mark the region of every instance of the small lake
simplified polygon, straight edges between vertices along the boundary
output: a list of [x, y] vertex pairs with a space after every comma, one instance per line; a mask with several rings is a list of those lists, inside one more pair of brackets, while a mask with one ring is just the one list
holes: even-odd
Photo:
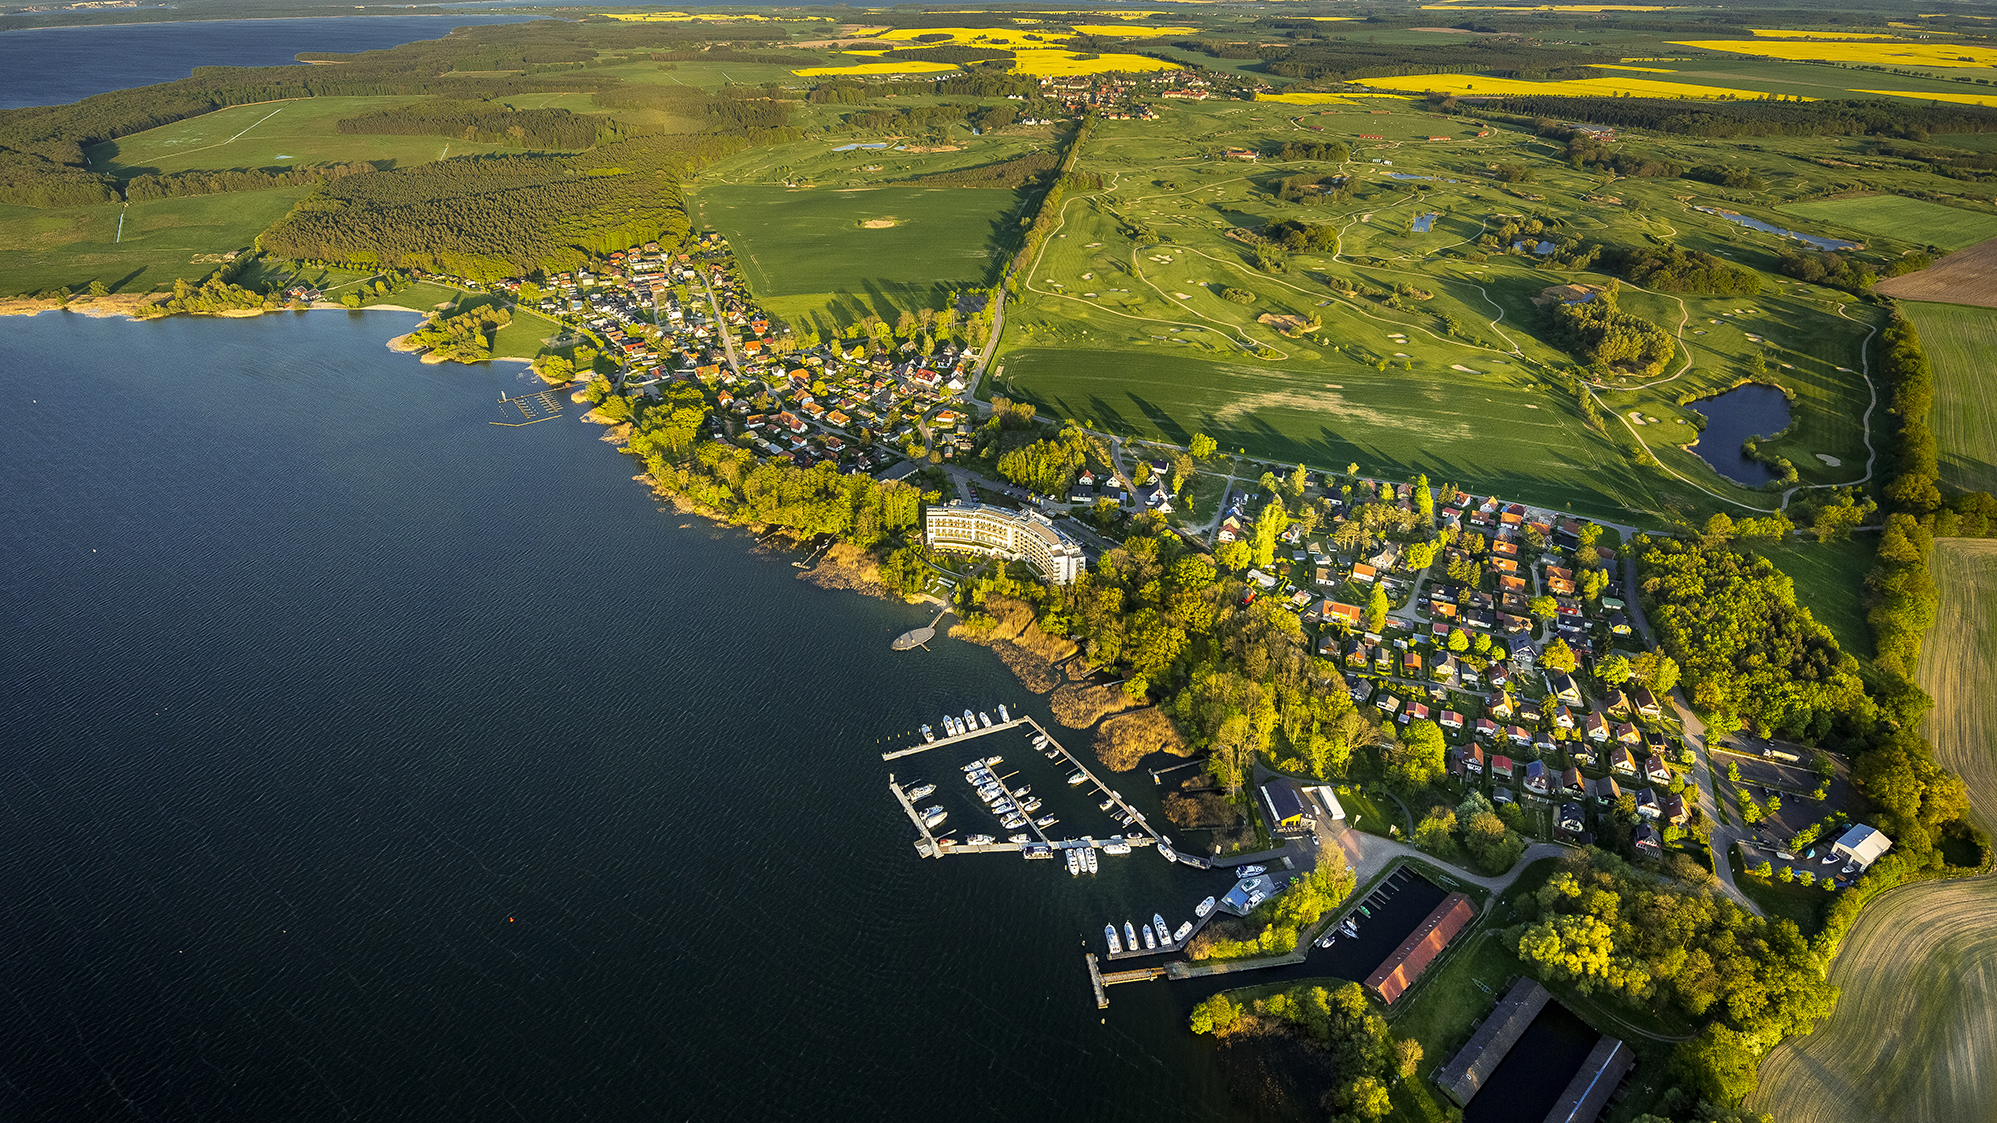
[[1708, 421], [1691, 450], [1723, 477], [1748, 487], [1757, 487], [1780, 476], [1768, 465], [1748, 457], [1742, 448], [1747, 439], [1765, 437], [1782, 431], [1790, 425], [1791, 407], [1781, 390], [1766, 384], [1749, 383], [1690, 405]]
[[1816, 249], [1829, 250], [1847, 250], [1861, 248], [1859, 243], [1806, 234], [1778, 227], [1752, 217], [1718, 208], [1698, 207], [1694, 209], [1721, 217], [1731, 222], [1762, 232], [1800, 241]]
[[1432, 212], [1413, 219], [1413, 231], [1417, 233], [1426, 233], [1431, 232], [1434, 221], [1443, 216], [1438, 212]]

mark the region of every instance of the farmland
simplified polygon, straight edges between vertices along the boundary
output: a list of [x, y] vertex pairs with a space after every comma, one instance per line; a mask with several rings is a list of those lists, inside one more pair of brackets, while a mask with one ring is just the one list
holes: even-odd
[[1997, 377], [1989, 368], [1989, 357], [1997, 351], [1997, 312], [1957, 305], [1910, 302], [1900, 306], [1918, 330], [1935, 374], [1936, 402], [1933, 417], [1943, 482], [1966, 490], [1997, 491]]
[[1016, 206], [1014, 191], [890, 186], [803, 190], [773, 186], [719, 185], [703, 187], [690, 200], [694, 219], [727, 235], [752, 287], [772, 311], [801, 330], [849, 323], [871, 312], [946, 306], [951, 290], [987, 285]]
[[510, 150], [493, 145], [429, 136], [346, 135], [337, 131], [337, 121], [417, 101], [410, 97], [330, 97], [236, 106], [150, 130], [93, 147], [88, 153], [93, 167], [129, 175], [143, 168], [159, 172], [218, 169], [268, 169], [362, 160], [405, 165], [433, 161], [446, 154], [471, 155]]
[[[1889, 893], [1868, 908], [1845, 941], [1830, 980], [1843, 991], [1836, 1013], [1810, 1036], [1785, 1043], [1767, 1057], [1753, 1106], [1788, 1118], [1837, 1123], [1886, 1119], [1931, 1123], [1997, 1120], [1997, 1066], [1990, 1051], [1997, 1036], [1997, 879], [1987, 876], [1965, 881], [1920, 884]], [[1943, 539], [1934, 549], [1933, 572], [1942, 597], [1938, 619], [1971, 626], [1942, 626], [1929, 635], [1918, 677], [1937, 702], [1929, 726], [1939, 761], [1963, 776], [1976, 814], [1986, 829], [1997, 826], [1997, 751], [1987, 733], [1997, 714], [1997, 542]]]
[[1945, 250], [1957, 250], [1997, 236], [1997, 211], [1983, 213], [1897, 196], [1874, 196], [1791, 204], [1780, 208], [1781, 213], [1839, 225], [1866, 235], [1890, 237], [1904, 242], [1933, 245]]
[[[294, 188], [230, 195], [203, 196], [134, 203], [51, 209], [0, 206], [0, 292], [38, 291], [61, 283], [79, 288], [100, 279], [115, 292], [141, 292], [170, 285], [175, 278], [197, 279], [217, 269], [212, 256], [249, 247], [260, 232], [285, 214], [307, 188]], [[118, 230], [123, 215], [122, 240]]]

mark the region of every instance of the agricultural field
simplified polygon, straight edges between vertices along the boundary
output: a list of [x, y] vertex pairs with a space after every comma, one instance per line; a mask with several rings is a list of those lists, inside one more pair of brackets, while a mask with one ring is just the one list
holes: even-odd
[[[1422, 471], [1475, 486], [1512, 487], [1586, 510], [1662, 511], [1723, 501], [1734, 511], [1774, 509], [1780, 496], [1738, 488], [1682, 447], [1697, 436], [1686, 402], [1737, 383], [1760, 354], [1773, 381], [1794, 394], [1793, 425], [1762, 448], [1793, 461], [1805, 486], [1857, 483], [1868, 456], [1861, 421], [1871, 401], [1862, 347], [1877, 318], [1841, 294], [1774, 279], [1754, 298], [1653, 294], [1624, 287], [1621, 305], [1662, 325], [1679, 343], [1679, 354], [1652, 380], [1611, 379], [1597, 391], [1608, 422], [1650, 449], [1664, 469], [1639, 469], [1582, 419], [1578, 403], [1544, 376], [1574, 359], [1540, 340], [1535, 296], [1552, 285], [1609, 278], [1550, 270], [1525, 254], [1484, 254], [1475, 239], [1509, 215], [1547, 215], [1564, 235], [1634, 244], [1667, 240], [1767, 269], [1786, 241], [1689, 208], [1706, 200], [1703, 183], [1620, 179], [1606, 198], [1601, 177], [1546, 159], [1554, 147], [1531, 134], [1430, 114], [1385, 97], [1353, 106], [1285, 101], [1171, 107], [1159, 123], [1101, 122], [1077, 167], [1103, 178], [1103, 190], [1070, 195], [1008, 312], [1001, 386], [1051, 411], [1178, 443], [1199, 430], [1253, 454], [1327, 467], [1354, 461], [1382, 473]], [[1283, 219], [1335, 227], [1335, 251], [1289, 253], [1277, 274], [1257, 266], [1254, 232]], [[1321, 138], [1347, 138], [1356, 148], [1349, 163], [1221, 161], [1222, 149]], [[1351, 175], [1355, 196], [1337, 207], [1280, 202], [1273, 187], [1285, 175]], [[1500, 160], [1530, 165], [1536, 178], [1522, 191], [1496, 185], [1483, 169]]]
[[1017, 193], [1005, 190], [882, 185], [851, 188], [794, 189], [777, 186], [715, 184], [690, 193], [690, 214], [698, 226], [715, 229], [728, 238], [752, 289], [771, 311], [799, 330], [824, 331], [874, 312], [947, 307], [951, 291], [986, 286], [1016, 224]]
[[142, 292], [169, 286], [176, 278], [199, 279], [218, 268], [218, 255], [248, 248], [263, 230], [283, 216], [308, 188], [291, 188], [256, 192], [55, 209], [0, 206], [0, 292], [38, 291], [61, 284], [79, 290], [99, 279], [114, 292]]
[[1789, 204], [1779, 208], [1780, 213], [1847, 228], [1862, 235], [1889, 237], [1905, 242], [1929, 244], [1951, 252], [1997, 236], [1997, 210], [1984, 213], [1907, 198], [1887, 195]]
[[[1793, 1039], [1772, 1052], [1762, 1066], [1760, 1088], [1749, 1106], [1816, 1123], [1855, 1123], [1888, 1118], [1909, 1123], [1986, 1123], [1997, 1118], [1997, 1063], [1993, 1063], [1992, 1042], [1997, 1041], [1997, 877], [1918, 885], [1890, 892], [1869, 906], [1844, 942], [1830, 978], [1843, 991], [1836, 1013], [1808, 1037]], [[1929, 634], [1918, 677], [1937, 702], [1928, 726], [1939, 761], [1963, 777], [1976, 815], [1986, 830], [1997, 826], [1997, 750], [1987, 734], [1997, 710], [1997, 542], [1943, 539], [1933, 552], [1933, 573], [1942, 598], [1938, 619], [1950, 622]]]
[[1997, 374], [1990, 367], [1990, 357], [1997, 352], [1997, 311], [1960, 305], [1908, 302], [1899, 307], [1915, 324], [1935, 374], [1936, 400], [1932, 415], [1943, 482], [1949, 487], [1975, 491], [1997, 491]]
[[128, 175], [144, 170], [160, 172], [233, 169], [280, 169], [305, 165], [357, 161], [391, 161], [399, 165], [427, 163], [448, 154], [469, 155], [518, 150], [434, 136], [345, 135], [337, 131], [337, 121], [420, 100], [412, 97], [329, 97], [235, 106], [94, 146], [86, 154], [93, 169]]
[[1768, 559], [1793, 582], [1798, 603], [1811, 611], [1814, 618], [1833, 632], [1841, 649], [1863, 660], [1873, 657], [1873, 642], [1863, 603], [1864, 579], [1873, 566], [1878, 543], [1877, 533], [1865, 532], [1837, 542], [1822, 543], [1798, 540], [1776, 545], [1756, 545], [1752, 550]]

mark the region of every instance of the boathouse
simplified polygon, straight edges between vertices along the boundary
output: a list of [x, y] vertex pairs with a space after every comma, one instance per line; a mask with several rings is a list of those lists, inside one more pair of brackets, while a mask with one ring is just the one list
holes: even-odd
[[1451, 940], [1475, 919], [1476, 911], [1469, 898], [1460, 892], [1450, 894], [1402, 942], [1365, 981], [1365, 986], [1389, 1006], [1416, 981], [1428, 965], [1436, 959]]
[[1465, 1106], [1474, 1097], [1547, 1003], [1551, 996], [1536, 980], [1521, 977], [1515, 982], [1498, 1002], [1491, 1015], [1480, 1024], [1468, 1042], [1434, 1075], [1438, 1086], [1457, 1106]]

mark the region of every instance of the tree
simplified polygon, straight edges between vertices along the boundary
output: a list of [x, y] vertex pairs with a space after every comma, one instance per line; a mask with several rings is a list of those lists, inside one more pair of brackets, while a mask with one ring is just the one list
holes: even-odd
[[1376, 1077], [1368, 1075], [1353, 1080], [1340, 1095], [1351, 1114], [1363, 1120], [1376, 1120], [1383, 1119], [1392, 1112], [1392, 1104], [1386, 1085]]
[[1456, 848], [1454, 836], [1456, 825], [1456, 815], [1447, 807], [1434, 807], [1415, 829], [1414, 842], [1420, 848], [1442, 856], [1452, 855]]
[[1395, 1045], [1394, 1071], [1403, 1079], [1415, 1077], [1425, 1053], [1418, 1040], [1409, 1037], [1398, 1040]]
[[1289, 521], [1287, 513], [1280, 500], [1272, 498], [1257, 518], [1254, 529], [1254, 561], [1257, 566], [1268, 566], [1273, 564], [1276, 543], [1280, 534], [1287, 526]]
[[1548, 622], [1554, 619], [1558, 614], [1557, 599], [1549, 595], [1540, 595], [1530, 598], [1527, 605], [1529, 614], [1543, 622]]
[[1377, 633], [1383, 630], [1388, 618], [1389, 606], [1385, 591], [1376, 580], [1371, 591], [1366, 612], [1367, 630]]
[[1195, 1005], [1190, 1017], [1191, 1030], [1196, 1034], [1216, 1033], [1223, 1034], [1234, 1028], [1240, 1017], [1240, 1009], [1224, 994], [1215, 994]]
[[1447, 647], [1450, 652], [1457, 653], [1463, 653], [1469, 650], [1472, 642], [1469, 633], [1462, 628], [1452, 629], [1447, 641]]
[[1214, 456], [1217, 450], [1217, 442], [1211, 437], [1204, 433], [1195, 433], [1189, 443], [1189, 449], [1193, 457], [1200, 460], [1205, 460]]
[[1571, 674], [1578, 667], [1578, 661], [1571, 649], [1563, 640], [1556, 638], [1547, 645], [1540, 655], [1540, 664], [1551, 669]]
[[1248, 567], [1252, 561], [1252, 551], [1248, 543], [1237, 539], [1220, 544], [1214, 551], [1215, 561], [1220, 567], [1229, 571], [1239, 571]]
[[1629, 660], [1632, 677], [1661, 697], [1669, 693], [1677, 684], [1680, 672], [1677, 663], [1661, 651], [1651, 651], [1640, 654]]
[[1389, 782], [1410, 790], [1427, 784], [1444, 773], [1446, 744], [1441, 729], [1433, 722], [1425, 719], [1412, 722], [1397, 743], [1387, 748], [1386, 761]]
[[1623, 655], [1614, 654], [1598, 661], [1595, 666], [1596, 675], [1604, 685], [1612, 687], [1620, 686], [1631, 678], [1632, 672], [1631, 661]]

